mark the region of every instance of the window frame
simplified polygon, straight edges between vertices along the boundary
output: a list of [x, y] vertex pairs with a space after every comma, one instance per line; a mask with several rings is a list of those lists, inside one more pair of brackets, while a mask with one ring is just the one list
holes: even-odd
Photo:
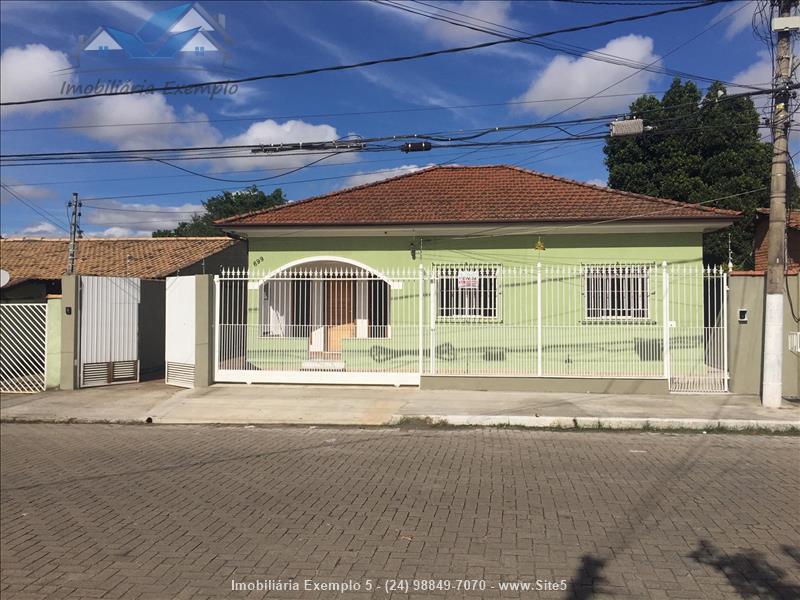
[[[444, 323], [465, 322], [502, 323], [502, 265], [498, 263], [443, 263], [431, 265], [435, 274], [436, 292], [436, 322]], [[491, 295], [491, 289], [484, 289], [481, 284], [484, 280], [494, 281], [494, 306], [487, 309], [493, 310], [494, 314], [486, 315], [472, 314], [441, 314], [446, 309], [442, 302], [443, 296], [446, 292], [442, 289], [442, 280], [449, 279], [457, 283], [458, 271], [487, 270], [494, 270], [494, 276], [479, 276], [478, 298], [483, 293]], [[448, 271], [452, 271], [454, 275], [444, 275]], [[487, 306], [481, 310], [486, 311]]]
[[[610, 324], [617, 323], [655, 323], [652, 314], [651, 298], [657, 293], [650, 280], [656, 266], [655, 263], [582, 263], [583, 323], [590, 323]], [[628, 293], [639, 294], [639, 299], [645, 301], [637, 306], [632, 306], [627, 310], [632, 313], [636, 311], [644, 311], [644, 315], [628, 314], [589, 314], [604, 312], [608, 313], [619, 312], [624, 309], [612, 305], [604, 306], [590, 307], [590, 300], [596, 292], [590, 292], [589, 287], [591, 270], [600, 270], [599, 277], [614, 281], [609, 275], [611, 269], [639, 269], [638, 273], [634, 272], [627, 278], [644, 282], [643, 289], [633, 291]], [[611, 295], [625, 293], [610, 288]], [[599, 295], [598, 299], [603, 300], [605, 296]], [[600, 290], [599, 294], [603, 294], [603, 290]]]

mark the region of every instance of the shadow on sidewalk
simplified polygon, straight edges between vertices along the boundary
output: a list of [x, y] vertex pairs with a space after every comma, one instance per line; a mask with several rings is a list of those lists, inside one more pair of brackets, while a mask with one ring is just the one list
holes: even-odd
[[[710, 566], [724, 574], [741, 598], [785, 599], [792, 598], [800, 598], [800, 586], [785, 580], [786, 573], [783, 569], [770, 565], [761, 552], [749, 550], [732, 554], [727, 554], [719, 550], [709, 541], [701, 539], [696, 550], [690, 554], [691, 558], [701, 564]], [[800, 548], [784, 546], [783, 551], [797, 561], [800, 556]]]

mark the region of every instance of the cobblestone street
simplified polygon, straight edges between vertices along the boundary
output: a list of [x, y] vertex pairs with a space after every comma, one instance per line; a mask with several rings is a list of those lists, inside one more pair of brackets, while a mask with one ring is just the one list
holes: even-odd
[[[2, 426], [2, 598], [179, 598], [414, 597], [671, 598], [800, 598], [800, 439], [793, 437], [633, 433], [574, 433], [501, 429], [372, 429], [8, 424]], [[531, 585], [529, 592], [502, 588], [510, 585]], [[344, 593], [319, 587], [349, 584]], [[247, 589], [283, 585], [282, 590]]]

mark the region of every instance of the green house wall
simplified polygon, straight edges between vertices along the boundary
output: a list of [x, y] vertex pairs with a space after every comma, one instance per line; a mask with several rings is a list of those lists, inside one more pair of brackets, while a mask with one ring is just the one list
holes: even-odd
[[[443, 264], [492, 264], [507, 268], [535, 268], [541, 262], [545, 271], [590, 263], [667, 264], [702, 267], [702, 233], [636, 234], [584, 234], [492, 236], [489, 230], [485, 236], [423, 238], [390, 236], [358, 237], [267, 237], [250, 239], [248, 260], [251, 271], [266, 274], [291, 262], [315, 256], [334, 256], [356, 260], [379, 271], [416, 270]], [[542, 373], [553, 376], [637, 376], [650, 378], [663, 376], [663, 303], [661, 281], [651, 281], [650, 319], [640, 324], [585, 323], [581, 298], [583, 280], [576, 270], [543, 281], [542, 332]], [[505, 375], [534, 374], [537, 367], [536, 316], [539, 311], [535, 277], [501, 286], [501, 317], [495, 322], [437, 322], [432, 333], [427, 322], [423, 332], [424, 370], [430, 373], [430, 352], [434, 352], [436, 375]], [[391, 339], [345, 339], [342, 358], [348, 370], [408, 372], [418, 371], [420, 336], [418, 310], [420, 290], [416, 281], [408, 280], [402, 290], [391, 292]], [[271, 338], [260, 335], [259, 291], [252, 289], [248, 293], [247, 360], [256, 367], [277, 370], [297, 370], [308, 357], [308, 341], [303, 338]], [[673, 361], [689, 370], [702, 368], [702, 290], [685, 291], [673, 286], [671, 291], [697, 310], [682, 310], [690, 318], [673, 331], [685, 341], [673, 348]], [[427, 281], [422, 288], [425, 318], [430, 314]], [[412, 259], [411, 244], [416, 248], [416, 257]], [[545, 250], [534, 249], [540, 240]]]
[[[380, 270], [417, 267], [420, 263], [427, 268], [435, 264], [473, 262], [499, 264], [505, 266], [533, 266], [540, 262], [544, 265], [577, 265], [595, 262], [619, 262], [623, 263], [662, 262], [700, 265], [702, 261], [702, 233], [626, 234], [524, 235], [493, 236], [488, 226], [485, 236], [424, 238], [393, 236], [357, 237], [258, 237], [249, 239], [249, 264], [251, 269], [270, 271], [292, 261], [316, 255], [335, 255], [360, 261]], [[410, 249], [412, 242], [417, 249], [417, 259], [412, 259]], [[545, 251], [534, 250], [539, 239], [544, 245]]]

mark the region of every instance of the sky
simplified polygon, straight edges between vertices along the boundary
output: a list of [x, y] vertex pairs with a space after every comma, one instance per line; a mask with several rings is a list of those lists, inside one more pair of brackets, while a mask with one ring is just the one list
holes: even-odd
[[[244, 84], [221, 93], [152, 93], [3, 108], [0, 113], [2, 154], [260, 144], [461, 130], [543, 121], [564, 110], [555, 120], [621, 114], [641, 92], [660, 94], [670, 86], [671, 76], [593, 60], [527, 44], [516, 43], [408, 62]], [[371, 2], [200, 2], [202, 9], [217, 20], [214, 40], [221, 51], [162, 58], [132, 58], [123, 51], [100, 53], [80, 49], [102, 27], [135, 34], [154, 13], [185, 4], [180, 2], [6, 2], [0, 3], [0, 96], [3, 102], [64, 95], [93, 84], [173, 85], [327, 66], [479, 43], [496, 37]], [[173, 227], [201, 209], [201, 201], [224, 190], [239, 190], [258, 178], [275, 177], [255, 184], [268, 193], [278, 186], [293, 201], [439, 164], [510, 164], [604, 186], [607, 178], [600, 140], [532, 146], [483, 148], [475, 152], [442, 148], [423, 153], [354, 153], [311, 165], [318, 156], [275, 157], [263, 154], [181, 162], [196, 175], [153, 161], [127, 163], [3, 166], [0, 179], [21, 201], [3, 189], [0, 198], [0, 231], [3, 236], [64, 237], [68, 234], [67, 203], [73, 191], [83, 200], [81, 226], [88, 237], [149, 236], [154, 229]], [[696, 10], [547, 38], [586, 49], [736, 83], [768, 86], [772, 74], [765, 44], [754, 36], [751, 25], [756, 2], [732, 2]], [[653, 6], [591, 5], [543, 0], [539, 2], [429, 2], [433, 7], [403, 1], [405, 6], [451, 16], [450, 10], [470, 16], [475, 23], [489, 22], [529, 34], [666, 8], [656, 2]], [[565, 135], [553, 129], [522, 133], [517, 139]], [[575, 105], [580, 99], [600, 92], [600, 97]]]

